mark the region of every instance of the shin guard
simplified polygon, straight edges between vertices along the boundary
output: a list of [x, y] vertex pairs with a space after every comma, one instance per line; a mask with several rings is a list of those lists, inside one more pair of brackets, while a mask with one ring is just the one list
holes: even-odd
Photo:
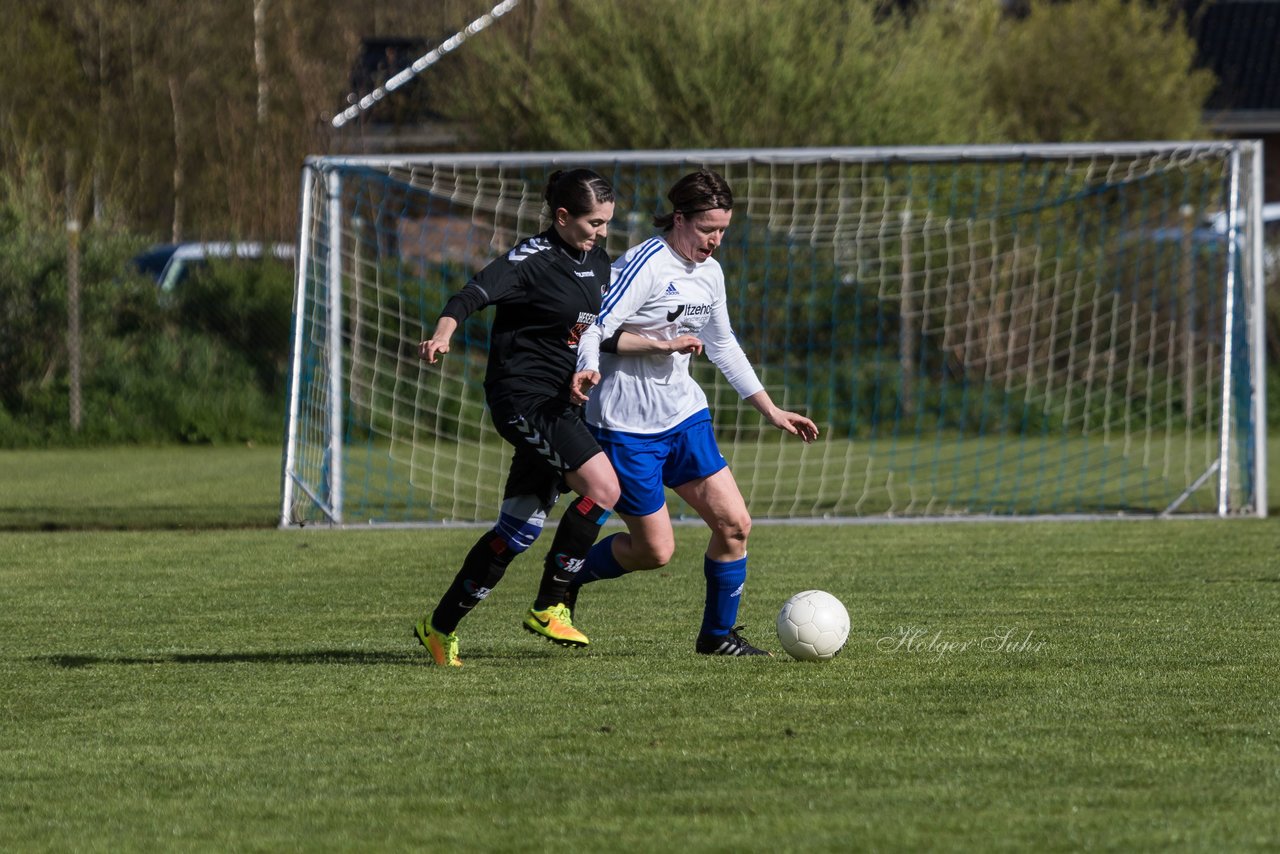
[[599, 535], [601, 527], [610, 515], [610, 511], [599, 506], [589, 496], [582, 496], [569, 505], [560, 522], [544, 564], [544, 573], [538, 594], [534, 604], [535, 609], [543, 609], [565, 602], [569, 586], [582, 567], [588, 552]]
[[745, 583], [747, 564], [746, 555], [738, 560], [726, 562], [715, 561], [708, 557], [704, 557], [704, 572], [707, 584], [705, 605], [701, 633], [705, 635], [726, 635], [736, 624], [741, 597]]
[[495, 530], [490, 530], [480, 537], [468, 554], [454, 580], [439, 602], [431, 618], [431, 625], [436, 631], [448, 634], [453, 632], [464, 616], [489, 594], [502, 578], [507, 568], [519, 552], [510, 547], [506, 538]]

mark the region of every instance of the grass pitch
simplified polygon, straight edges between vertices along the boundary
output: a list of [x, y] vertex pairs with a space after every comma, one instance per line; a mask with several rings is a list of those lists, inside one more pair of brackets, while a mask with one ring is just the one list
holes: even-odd
[[477, 532], [464, 530], [354, 532], [246, 530], [0, 532], [0, 635], [0, 850], [509, 850], [552, 846], [566, 851], [683, 850], [1273, 850], [1280, 842], [1280, 736], [1277, 527], [1274, 521], [757, 527], [742, 615], [748, 638], [780, 653], [771, 621], [786, 596], [814, 586], [836, 593], [848, 606], [854, 627], [844, 654], [827, 664], [703, 658], [691, 653], [701, 607], [700, 529], [679, 528], [677, 560], [666, 570], [594, 585], [583, 594], [579, 621], [594, 640], [589, 651], [562, 650], [522, 632], [518, 623], [535, 590], [539, 563], [527, 555], [461, 629], [463, 670], [434, 669], [411, 636], [412, 623], [443, 589]]

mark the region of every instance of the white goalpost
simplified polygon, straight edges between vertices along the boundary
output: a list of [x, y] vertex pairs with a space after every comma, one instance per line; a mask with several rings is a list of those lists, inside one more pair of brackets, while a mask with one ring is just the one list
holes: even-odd
[[[482, 389], [490, 315], [485, 311], [467, 321], [442, 367], [419, 362], [416, 344], [430, 332], [446, 299], [499, 252], [547, 225], [540, 193], [551, 170], [586, 165], [613, 181], [618, 199], [607, 247], [613, 257], [645, 237], [671, 183], [693, 168], [713, 167], [727, 178], [735, 193], [734, 219], [720, 252], [736, 333], [776, 402], [814, 417], [824, 436], [809, 447], [764, 424], [703, 358], [694, 370], [711, 400], [717, 435], [755, 518], [783, 520], [1084, 517], [1265, 516], [1266, 479], [1261, 150], [1259, 143], [1232, 141], [1075, 145], [493, 154], [311, 158], [304, 169], [280, 526], [444, 525], [492, 522], [510, 454], [488, 421]], [[689, 511], [672, 495], [673, 516]]]

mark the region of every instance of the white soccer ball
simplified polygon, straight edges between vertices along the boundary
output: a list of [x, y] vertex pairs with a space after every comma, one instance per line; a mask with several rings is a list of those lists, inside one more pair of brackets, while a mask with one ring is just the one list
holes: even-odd
[[838, 654], [846, 642], [850, 628], [849, 616], [843, 604], [834, 596], [822, 590], [808, 590], [792, 596], [783, 606], [777, 618], [777, 631], [781, 645], [793, 658], [805, 661], [826, 661]]

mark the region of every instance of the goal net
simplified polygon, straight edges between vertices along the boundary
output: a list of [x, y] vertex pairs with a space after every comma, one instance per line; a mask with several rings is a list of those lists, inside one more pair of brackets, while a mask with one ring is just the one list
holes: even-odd
[[[719, 443], [757, 520], [1070, 515], [1265, 514], [1265, 478], [1260, 147], [1250, 142], [898, 149], [746, 150], [312, 158], [304, 171], [281, 524], [396, 525], [488, 522], [496, 514], [510, 454], [488, 420], [482, 387], [491, 310], [464, 323], [446, 361], [429, 367], [416, 354], [448, 297], [497, 254], [548, 224], [541, 191], [553, 169], [587, 165], [612, 180], [618, 198], [607, 246], [612, 257], [649, 236], [670, 184], [688, 171], [709, 166], [725, 176], [735, 192], [734, 219], [720, 252], [736, 334], [776, 403], [812, 416], [823, 436], [810, 446], [765, 424], [703, 357], [694, 372], [708, 393]], [[692, 512], [671, 494], [673, 516]]]

